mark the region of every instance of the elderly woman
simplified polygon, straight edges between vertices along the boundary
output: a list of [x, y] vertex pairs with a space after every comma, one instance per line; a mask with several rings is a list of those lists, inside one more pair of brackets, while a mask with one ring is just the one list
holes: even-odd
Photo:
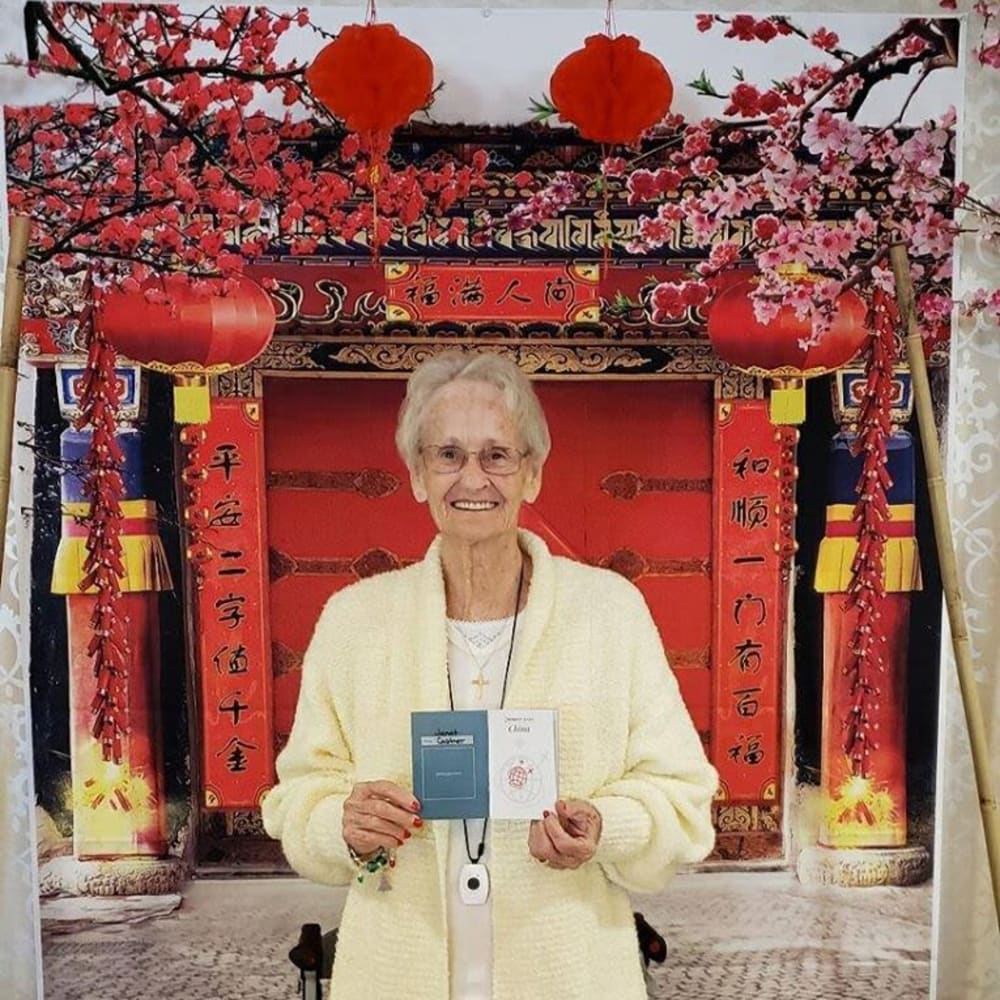
[[[702, 860], [714, 844], [709, 805], [717, 783], [667, 663], [656, 626], [637, 588], [612, 572], [552, 556], [541, 538], [517, 528], [520, 506], [537, 498], [551, 440], [532, 385], [514, 364], [497, 356], [448, 353], [427, 361], [411, 375], [396, 438], [417, 500], [427, 504], [439, 533], [422, 562], [356, 583], [328, 600], [305, 657], [300, 698], [289, 742], [277, 761], [279, 782], [264, 801], [264, 822], [297, 872], [332, 885], [351, 884], [340, 929], [330, 995], [346, 1000], [557, 1000], [637, 1000], [646, 996], [629, 893], [661, 890], [678, 864]], [[411, 789], [411, 711], [501, 707], [558, 709], [559, 800], [532, 821], [423, 821]], [[483, 903], [463, 902], [458, 886], [464, 865], [483, 864], [490, 891]]]

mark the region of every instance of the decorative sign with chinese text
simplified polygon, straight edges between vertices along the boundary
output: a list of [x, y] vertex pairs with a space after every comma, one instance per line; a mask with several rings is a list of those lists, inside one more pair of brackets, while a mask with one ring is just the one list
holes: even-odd
[[203, 742], [202, 776], [205, 807], [223, 809], [254, 808], [273, 781], [273, 728], [267, 604], [267, 582], [263, 436], [260, 400], [218, 397], [212, 401], [212, 419], [204, 428], [207, 436], [199, 451], [205, 462], [201, 496], [206, 522], [203, 538], [212, 554], [203, 564], [204, 585], [196, 594]]
[[600, 317], [599, 286], [599, 269], [598, 265], [547, 264], [527, 266], [492, 266], [428, 265], [416, 263], [392, 263], [386, 265], [387, 318], [391, 321], [426, 322], [437, 320], [478, 321], [497, 319], [524, 321], [546, 321], [555, 323], [598, 322]]
[[714, 587], [716, 612], [713, 642], [715, 722], [712, 733], [712, 759], [720, 774], [720, 799], [728, 803], [774, 804], [777, 800], [781, 773], [781, 686], [783, 670], [787, 591], [783, 560], [789, 556], [785, 527], [794, 513], [785, 509], [785, 482], [794, 475], [794, 463], [787, 461], [795, 431], [770, 425], [765, 400], [722, 400], [716, 402], [715, 481], [715, 550], [719, 555]]

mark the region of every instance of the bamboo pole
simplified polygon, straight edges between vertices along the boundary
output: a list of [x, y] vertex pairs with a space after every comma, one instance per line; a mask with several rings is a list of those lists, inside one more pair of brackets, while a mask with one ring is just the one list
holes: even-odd
[[890, 248], [890, 259], [894, 275], [900, 318], [905, 325], [907, 358], [911, 375], [926, 471], [935, 537], [958, 677], [968, 729], [994, 899], [995, 914], [1000, 925], [1000, 816], [992, 779], [987, 735], [974, 672], [966, 621], [964, 598], [960, 586], [938, 440], [933, 414], [928, 375], [917, 319], [914, 294], [906, 246], [898, 242]]
[[0, 579], [2, 579], [11, 477], [11, 465], [18, 361], [25, 276], [24, 266], [26, 262], [31, 220], [24, 216], [15, 216], [11, 219], [9, 248], [6, 269], [2, 321], [0, 325], [0, 510], [2, 514], [2, 530], [0, 534]]

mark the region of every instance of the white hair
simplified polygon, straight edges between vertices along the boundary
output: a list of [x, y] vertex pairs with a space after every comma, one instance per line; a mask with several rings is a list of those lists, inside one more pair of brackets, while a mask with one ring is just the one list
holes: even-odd
[[523, 440], [530, 461], [540, 470], [551, 449], [549, 429], [539, 401], [529, 379], [515, 363], [500, 355], [491, 353], [467, 353], [451, 350], [432, 357], [420, 364], [409, 377], [405, 399], [401, 405], [395, 438], [397, 449], [409, 469], [415, 469], [419, 455], [421, 427], [430, 401], [437, 391], [455, 380], [478, 381], [494, 386], [502, 392], [508, 410]]

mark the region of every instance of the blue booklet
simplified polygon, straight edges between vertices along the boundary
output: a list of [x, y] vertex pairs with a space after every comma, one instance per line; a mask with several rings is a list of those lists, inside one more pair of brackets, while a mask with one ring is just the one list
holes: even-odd
[[421, 815], [427, 819], [493, 818], [500, 819], [540, 819], [544, 809], [553, 809], [557, 796], [557, 712], [550, 709], [502, 709], [443, 712], [415, 712], [411, 714], [413, 793], [421, 804]]
[[426, 819], [463, 818], [483, 818], [489, 815], [488, 720], [486, 711], [456, 711], [452, 712], [415, 712], [411, 714], [413, 777], [414, 795], [421, 804], [421, 816]]

